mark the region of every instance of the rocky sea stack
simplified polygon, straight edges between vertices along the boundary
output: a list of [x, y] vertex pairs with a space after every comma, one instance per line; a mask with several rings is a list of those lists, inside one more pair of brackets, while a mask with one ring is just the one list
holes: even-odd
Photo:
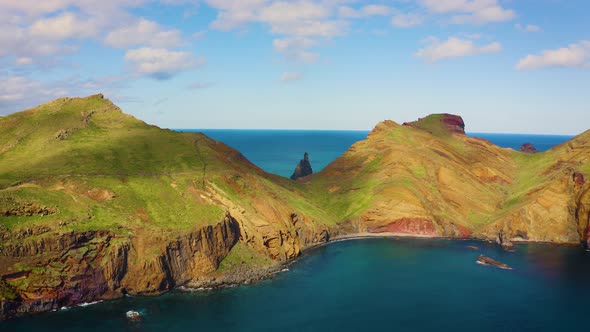
[[293, 180], [313, 174], [313, 171], [311, 165], [309, 161], [309, 156], [307, 152], [305, 152], [304, 157], [304, 159], [300, 160], [294, 171], [294, 172], [290, 178]]
[[537, 153], [538, 151], [534, 145], [530, 143], [524, 143], [519, 149], [520, 152], [527, 153]]

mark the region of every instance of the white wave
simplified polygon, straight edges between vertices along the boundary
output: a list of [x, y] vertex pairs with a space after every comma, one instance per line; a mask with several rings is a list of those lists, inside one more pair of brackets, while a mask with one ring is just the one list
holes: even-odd
[[83, 303], [76, 305], [80, 307], [85, 307], [96, 304], [103, 302], [102, 300], [98, 300], [100, 301], [86, 302]]

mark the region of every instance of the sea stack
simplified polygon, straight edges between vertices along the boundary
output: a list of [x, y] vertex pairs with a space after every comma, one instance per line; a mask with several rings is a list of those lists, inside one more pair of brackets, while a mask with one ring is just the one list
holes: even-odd
[[304, 155], [304, 159], [300, 160], [294, 171], [294, 172], [290, 178], [293, 180], [297, 180], [299, 178], [307, 176], [312, 174], [313, 172], [311, 165], [309, 161], [309, 156], [307, 152], [305, 152]]
[[520, 147], [519, 151], [525, 153], [529, 153], [534, 154], [532, 153], [537, 153], [538, 151], [534, 146], [533, 144], [529, 143], [525, 143]]

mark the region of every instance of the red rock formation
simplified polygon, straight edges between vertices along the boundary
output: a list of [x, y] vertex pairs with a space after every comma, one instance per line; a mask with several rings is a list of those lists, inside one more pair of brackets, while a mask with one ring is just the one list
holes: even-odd
[[520, 147], [519, 151], [525, 153], [536, 153], [539, 151], [530, 143], [525, 143]]
[[450, 132], [465, 135], [465, 125], [463, 119], [459, 116], [451, 114], [442, 114], [441, 122], [445, 125]]
[[368, 231], [371, 233], [400, 233], [405, 234], [420, 235], [437, 236], [438, 234], [436, 230], [432, 221], [426, 219], [416, 218], [403, 218], [384, 226], [379, 227], [375, 228], [370, 228]]
[[454, 224], [458, 229], [459, 230], [459, 234], [458, 237], [461, 238], [468, 238], [472, 235], [472, 231], [468, 228], [464, 226], [456, 224]]
[[573, 180], [576, 185], [581, 186], [585, 183], [585, 179], [584, 174], [578, 172], [574, 172], [576, 173], [573, 173]]

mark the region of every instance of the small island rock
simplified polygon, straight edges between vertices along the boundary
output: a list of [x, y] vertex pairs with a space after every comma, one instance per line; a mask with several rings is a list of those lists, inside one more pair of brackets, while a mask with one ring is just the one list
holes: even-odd
[[294, 172], [290, 178], [293, 180], [297, 180], [299, 178], [307, 176], [312, 174], [313, 172], [311, 165], [309, 161], [309, 156], [307, 152], [305, 152], [304, 157], [304, 159], [300, 160], [294, 171]]
[[128, 320], [133, 321], [138, 321], [142, 320], [143, 317], [142, 316], [139, 312], [132, 310], [130, 310], [126, 312], [126, 316]]
[[529, 143], [525, 143], [520, 147], [519, 151], [525, 153], [537, 153], [538, 151], [534, 146], [533, 144]]
[[506, 264], [502, 263], [491, 258], [483, 255], [481, 255], [477, 258], [476, 263], [477, 263], [485, 266], [492, 265], [502, 269], [511, 270], [512, 270], [512, 268]]

